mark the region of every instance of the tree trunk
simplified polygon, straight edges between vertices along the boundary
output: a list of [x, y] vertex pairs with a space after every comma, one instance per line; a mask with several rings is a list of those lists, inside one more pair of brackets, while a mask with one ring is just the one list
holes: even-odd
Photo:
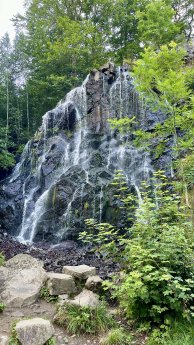
[[8, 143], [8, 139], [9, 123], [9, 85], [8, 76], [7, 79], [6, 94], [7, 103], [6, 108], [6, 126], [5, 141], [5, 148], [7, 148]]
[[28, 137], [29, 139], [29, 125], [30, 127], [29, 122], [29, 97], [27, 85], [26, 86], [26, 109], [27, 121], [27, 125]]

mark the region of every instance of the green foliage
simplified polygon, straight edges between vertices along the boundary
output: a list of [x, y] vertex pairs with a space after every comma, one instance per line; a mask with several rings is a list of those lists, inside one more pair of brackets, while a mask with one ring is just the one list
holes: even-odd
[[142, 55], [142, 59], [137, 60], [134, 72], [138, 90], [149, 100], [149, 105], [155, 109], [159, 107], [166, 115], [165, 121], [156, 125], [153, 129], [150, 138], [150, 143], [156, 141], [157, 145], [154, 150], [155, 158], [158, 158], [168, 144], [173, 139], [173, 150], [172, 157], [176, 157], [177, 162], [180, 188], [184, 194], [185, 204], [188, 209], [191, 209], [190, 198], [188, 191], [189, 187], [188, 174], [190, 174], [187, 169], [184, 169], [184, 162], [182, 158], [186, 153], [190, 154], [193, 149], [194, 141], [193, 142], [194, 124], [194, 99], [192, 93], [192, 78], [191, 67], [184, 67], [184, 57], [186, 52], [175, 43], [171, 42], [170, 44], [161, 46], [159, 50], [156, 51], [152, 48], [145, 49], [145, 51]]
[[88, 231], [81, 232], [79, 235], [79, 239], [85, 244], [89, 244], [93, 243], [98, 250], [104, 254], [102, 255], [108, 257], [115, 261], [119, 261], [120, 255], [120, 251], [119, 247], [123, 245], [125, 241], [125, 235], [122, 235], [123, 226], [129, 225], [133, 220], [135, 211], [137, 204], [136, 198], [131, 194], [129, 194], [129, 189], [126, 182], [126, 177], [121, 170], [117, 170], [111, 185], [113, 193], [114, 203], [118, 210], [118, 218], [122, 220], [122, 225], [121, 229], [116, 229], [116, 225], [111, 225], [107, 223], [99, 223], [93, 219], [86, 219], [85, 222]]
[[183, 345], [181, 344], [188, 345], [192, 345], [193, 343], [194, 332], [193, 329], [193, 322], [189, 323], [184, 320], [179, 320], [177, 321], [171, 320], [172, 322], [168, 325], [164, 325], [158, 329], [154, 329], [151, 334], [146, 345]]
[[[122, 269], [120, 277], [116, 276], [112, 283], [107, 281], [107, 288], [111, 288], [113, 297], [117, 298], [127, 317], [131, 319], [150, 321], [151, 324], [164, 322], [171, 315], [181, 315], [188, 318], [194, 317], [194, 274], [193, 261], [194, 257], [193, 246], [193, 233], [192, 228], [179, 204], [179, 199], [169, 188], [165, 176], [160, 172], [155, 174], [153, 182], [154, 188], [153, 194], [153, 187], [143, 184], [141, 192], [142, 201], [136, 211], [133, 224], [125, 236], [117, 236], [116, 241], [112, 234], [106, 236], [105, 229], [110, 233], [111, 226], [103, 226], [99, 225], [99, 236], [100, 246], [98, 250], [109, 252], [111, 247], [111, 253], [114, 259], [120, 262]], [[130, 209], [130, 202], [127, 207]], [[118, 250], [120, 258], [118, 259]]]
[[130, 118], [126, 116], [120, 119], [109, 119], [108, 121], [110, 124], [111, 129], [116, 129], [122, 134], [127, 134], [131, 132], [132, 125], [135, 123], [135, 117]]
[[6, 306], [4, 303], [0, 303], [0, 313], [3, 312]]
[[145, 7], [142, 11], [137, 11], [136, 15], [138, 19], [138, 28], [140, 39], [146, 47], [151, 45], [157, 48], [164, 44], [168, 43], [173, 40], [175, 40], [180, 32], [180, 25], [175, 21], [173, 19], [175, 11], [170, 4], [163, 0], [153, 0], [155, 1], [148, 2]]
[[45, 344], [46, 345], [56, 345], [57, 343], [55, 337], [51, 337]]
[[8, 169], [11, 168], [15, 165], [15, 160], [14, 155], [9, 152], [6, 150], [4, 150], [0, 149], [0, 169], [6, 170], [10, 170]]
[[[194, 187], [194, 154], [192, 153], [190, 154], [188, 154], [184, 159], [183, 157], [182, 162], [184, 173], [184, 174], [187, 184], [190, 189]], [[178, 171], [178, 176], [180, 173], [180, 168]], [[178, 166], [177, 167], [178, 169]]]
[[[135, 77], [137, 82], [137, 87], [140, 92], [152, 98], [155, 102], [158, 101], [160, 106], [167, 109], [168, 111], [172, 111], [172, 107], [176, 105], [176, 103], [184, 99], [186, 102], [190, 93], [187, 87], [186, 82], [186, 77], [185, 72], [183, 68], [184, 60], [183, 60], [186, 53], [184, 49], [178, 47], [176, 43], [172, 42], [170, 44], [161, 46], [159, 51], [149, 48], [144, 50], [146, 51], [142, 55], [141, 59], [137, 60], [134, 70]], [[156, 94], [154, 90], [158, 90]]]
[[119, 287], [115, 289], [115, 293], [126, 313], [129, 318], [136, 318], [148, 320], [159, 323], [164, 321], [168, 315], [177, 314], [189, 317], [193, 317], [194, 277], [194, 272], [192, 262], [193, 258], [192, 239], [193, 238], [191, 226], [186, 220], [184, 215], [181, 211], [179, 205], [179, 199], [167, 190], [165, 180], [161, 183], [157, 183], [155, 187], [156, 199], [157, 205], [149, 193], [149, 191], [142, 192], [143, 201], [136, 213], [136, 219], [131, 229], [132, 237], [126, 244], [123, 255], [124, 259], [126, 263]]
[[69, 333], [73, 334], [80, 334], [84, 333], [89, 334], [99, 334], [106, 330], [110, 329], [114, 324], [112, 316], [107, 313], [107, 309], [105, 304], [101, 303], [99, 306], [91, 308], [92, 307], [82, 307], [74, 305], [67, 304], [59, 308], [57, 315], [55, 317], [55, 321], [58, 325], [66, 328]]
[[79, 240], [80, 240], [85, 244], [89, 244], [93, 243], [98, 250], [103, 253], [103, 255], [110, 257], [114, 260], [118, 253], [119, 256], [118, 250], [116, 244], [117, 243], [118, 231], [115, 230], [113, 226], [107, 223], [102, 223], [98, 224], [94, 219], [88, 219], [84, 222], [86, 223], [87, 231], [85, 231], [79, 234]]
[[100, 343], [103, 345], [128, 345], [132, 344], [132, 336], [126, 333], [126, 331], [122, 328], [118, 328], [110, 330], [108, 334], [104, 337]]
[[14, 321], [11, 328], [11, 334], [9, 340], [9, 345], [21, 345], [21, 344], [18, 339], [17, 336], [16, 327], [17, 321]]
[[50, 295], [49, 290], [45, 285], [44, 287], [42, 287], [39, 294], [40, 298], [42, 298], [48, 302], [49, 304], [49, 302], [52, 303], [56, 303], [58, 300], [58, 296], [52, 295]]

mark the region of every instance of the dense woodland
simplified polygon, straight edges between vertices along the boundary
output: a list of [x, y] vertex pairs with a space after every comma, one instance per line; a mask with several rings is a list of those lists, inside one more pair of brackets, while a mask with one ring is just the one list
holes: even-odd
[[[122, 133], [130, 131], [134, 133], [134, 145], [145, 148], [151, 146], [154, 138], [158, 138], [154, 156], [159, 157], [173, 137], [173, 167], [174, 177], [168, 182], [162, 171], [153, 173], [152, 189], [146, 183], [142, 187], [142, 204], [138, 205], [130, 193], [122, 173], [118, 171], [113, 182], [117, 192], [116, 198], [130, 226], [126, 226], [124, 234], [110, 224], [99, 224], [91, 219], [86, 221], [89, 231], [81, 234], [80, 239], [85, 243], [94, 243], [99, 253], [104, 254], [122, 267], [122, 274], [104, 284], [105, 290], [110, 289], [113, 297], [118, 303], [126, 320], [133, 320], [129, 328], [138, 326], [139, 332], [152, 333], [146, 344], [193, 345], [194, 287], [194, 247], [194, 233], [193, 229], [194, 203], [194, 58], [191, 54], [194, 34], [194, 9], [193, 0], [90, 0], [26, 0], [24, 15], [17, 15], [13, 20], [15, 27], [15, 40], [11, 42], [7, 33], [0, 41], [0, 167], [3, 177], [10, 171], [19, 157], [25, 144], [40, 125], [42, 115], [54, 106], [71, 89], [81, 83], [89, 71], [100, 66], [109, 60], [119, 65], [127, 62], [134, 77], [138, 91], [150, 102], [167, 114], [165, 121], [156, 125], [149, 133], [133, 125], [136, 121], [135, 117], [111, 120], [111, 126]], [[118, 341], [103, 342], [105, 345], [134, 344], [130, 336], [124, 336], [122, 331]], [[82, 325], [84, 317], [82, 313], [78, 318]], [[155, 193], [153, 199], [153, 184]]]

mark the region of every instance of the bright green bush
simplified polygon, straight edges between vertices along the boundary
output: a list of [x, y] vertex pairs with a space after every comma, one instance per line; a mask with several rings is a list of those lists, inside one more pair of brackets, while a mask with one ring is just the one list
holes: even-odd
[[[117, 261], [120, 256], [119, 261], [123, 270], [118, 278], [118, 274], [112, 282], [107, 282], [107, 288], [111, 289], [113, 297], [119, 301], [121, 307], [128, 318], [148, 322], [151, 324], [162, 323], [170, 316], [181, 315], [185, 317], [190, 318], [194, 316], [194, 270], [193, 231], [192, 224], [188, 222], [184, 213], [179, 204], [179, 198], [172, 193], [172, 188], [168, 185], [165, 177], [160, 173], [155, 175], [152, 188], [144, 184], [141, 193], [142, 199], [136, 211], [134, 222], [130, 229], [126, 233], [125, 237], [121, 236], [116, 240], [112, 237], [107, 244], [107, 236], [104, 226], [97, 226], [98, 231], [103, 230], [99, 235], [101, 246], [97, 249], [112, 254]], [[129, 201], [131, 196], [126, 196], [125, 201], [128, 209], [131, 207]]]
[[94, 308], [86, 307], [80, 307], [75, 305], [67, 304], [59, 308], [57, 315], [55, 317], [55, 321], [58, 325], [66, 328], [69, 333], [73, 334], [80, 334], [84, 333], [89, 334], [97, 334], [109, 329], [114, 325], [114, 321], [111, 315], [110, 316], [107, 312], [106, 304], [102, 303], [100, 305]]
[[176, 314], [190, 317], [193, 316], [194, 304], [194, 270], [193, 261], [194, 257], [192, 239], [193, 241], [192, 226], [187, 221], [179, 206], [179, 199], [166, 188], [166, 181], [164, 180], [155, 186], [155, 201], [150, 195], [148, 190], [142, 193], [143, 201], [136, 213], [136, 219], [131, 229], [132, 238], [127, 241], [123, 251], [124, 267], [119, 285], [113, 285], [115, 295], [129, 318], [135, 318], [149, 320], [155, 323], [163, 322], [170, 315]]

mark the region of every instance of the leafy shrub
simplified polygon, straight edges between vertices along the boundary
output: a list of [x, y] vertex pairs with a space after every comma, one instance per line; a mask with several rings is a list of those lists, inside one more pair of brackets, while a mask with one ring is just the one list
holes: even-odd
[[82, 307], [74, 305], [67, 304], [59, 308], [57, 315], [55, 317], [55, 322], [59, 325], [65, 327], [67, 331], [73, 334], [80, 334], [84, 333], [89, 334], [97, 334], [109, 329], [114, 325], [114, 321], [111, 315], [107, 314], [106, 306], [103, 302], [100, 305], [94, 308], [88, 307]]
[[[128, 319], [133, 319], [150, 322], [152, 324], [165, 322], [170, 315], [179, 315], [190, 318], [194, 316], [194, 270], [193, 231], [191, 223], [188, 222], [184, 213], [179, 204], [179, 198], [173, 194], [167, 183], [165, 176], [160, 173], [154, 175], [154, 193], [152, 188], [144, 184], [141, 191], [142, 200], [136, 211], [134, 222], [128, 232], [126, 228], [126, 236], [120, 236], [117, 240], [117, 244], [114, 238], [107, 243], [107, 236], [104, 230], [100, 233], [100, 249], [114, 255], [116, 261], [119, 255], [122, 269], [120, 277], [116, 276], [113, 282], [107, 282], [107, 288], [111, 288], [112, 292], [112, 296], [117, 298]], [[130, 203], [127, 203], [131, 196], [125, 198], [126, 206], [130, 208]], [[98, 230], [102, 229], [98, 225]]]
[[125, 266], [120, 281], [120, 285], [114, 288], [116, 295], [129, 318], [136, 318], [148, 320], [154, 322], [163, 322], [169, 314], [181, 314], [185, 316], [193, 316], [194, 286], [194, 272], [193, 261], [194, 257], [192, 245], [192, 240], [193, 236], [191, 226], [186, 220], [184, 215], [181, 211], [179, 205], [179, 199], [168, 191], [161, 188], [167, 185], [163, 181], [163, 184], [158, 184], [156, 190], [157, 206], [153, 201], [148, 191], [142, 193], [144, 201], [137, 211], [136, 219], [131, 229], [132, 238], [128, 240], [124, 249], [123, 254], [125, 261]]
[[131, 335], [127, 334], [122, 328], [116, 328], [118, 329], [113, 329], [109, 331], [108, 335], [104, 338], [102, 339], [101, 344], [104, 345], [130, 345], [132, 341], [132, 339]]

